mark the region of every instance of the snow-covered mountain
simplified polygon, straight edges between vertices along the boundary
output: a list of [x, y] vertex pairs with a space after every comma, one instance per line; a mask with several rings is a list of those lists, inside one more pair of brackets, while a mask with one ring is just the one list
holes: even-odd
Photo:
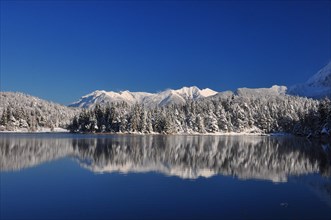
[[97, 104], [113, 103], [120, 102], [125, 102], [129, 104], [142, 103], [146, 106], [163, 106], [171, 104], [185, 104], [187, 100], [196, 100], [204, 98], [222, 98], [231, 97], [232, 95], [236, 95], [245, 97], [272, 96], [285, 95], [288, 87], [275, 85], [269, 88], [240, 88], [233, 92], [231, 91], [217, 92], [208, 88], [200, 90], [197, 86], [188, 87], [184, 87], [180, 89], [175, 90], [169, 89], [158, 93], [136, 92], [125, 91], [117, 92], [112, 91], [108, 92], [103, 90], [98, 90], [84, 96], [79, 100], [69, 105], [69, 106], [74, 107], [81, 107], [86, 108], [93, 107]]
[[272, 87], [268, 88], [245, 88], [247, 87], [239, 88], [234, 92], [230, 91], [225, 91], [221, 92], [209, 97], [212, 99], [218, 100], [219, 99], [228, 99], [232, 97], [232, 96], [236, 96], [248, 98], [268, 98], [287, 95], [286, 94], [287, 90], [287, 86], [283, 86], [273, 85]]
[[84, 96], [79, 100], [69, 105], [72, 107], [80, 107], [87, 108], [95, 106], [97, 104], [121, 102], [125, 102], [129, 104], [133, 104], [138, 103], [143, 104], [146, 106], [163, 106], [171, 104], [185, 104], [187, 100], [195, 100], [208, 97], [219, 99], [217, 98], [231, 97], [232, 95], [236, 95], [244, 97], [261, 97], [259, 96], [268, 97], [273, 97], [281, 95], [294, 95], [303, 96], [311, 98], [316, 98], [331, 97], [331, 60], [327, 65], [310, 78], [306, 83], [294, 85], [288, 88], [285, 86], [281, 86], [275, 85], [269, 88], [238, 88], [235, 92], [229, 91], [221, 92], [217, 92], [208, 88], [200, 90], [197, 86], [185, 87], [176, 90], [170, 89], [156, 93], [138, 92], [122, 91], [118, 92], [98, 90]]
[[127, 91], [115, 92], [111, 91], [109, 92], [102, 90], [98, 90], [84, 96], [79, 100], [75, 102], [70, 105], [72, 107], [82, 107], [87, 108], [95, 106], [97, 104], [111, 103], [118, 102], [125, 102], [129, 104], [142, 103], [147, 106], [162, 106], [172, 104], [185, 104], [187, 100], [195, 100], [215, 95], [217, 92], [212, 90], [208, 88], [200, 90], [198, 87], [193, 86], [191, 87], [184, 87], [180, 89], [176, 90], [169, 89], [161, 92], [156, 93], [138, 92], [133, 92]]
[[331, 60], [329, 63], [304, 83], [295, 85], [289, 88], [288, 94], [295, 95], [304, 96], [312, 98], [320, 98], [327, 97], [331, 98]]
[[285, 86], [281, 86], [275, 85], [269, 88], [258, 88], [254, 89], [250, 88], [241, 88], [237, 89], [236, 94], [239, 96], [246, 96], [244, 97], [250, 96], [248, 97], [257, 96], [274, 96], [285, 95], [287, 90], [287, 87]]

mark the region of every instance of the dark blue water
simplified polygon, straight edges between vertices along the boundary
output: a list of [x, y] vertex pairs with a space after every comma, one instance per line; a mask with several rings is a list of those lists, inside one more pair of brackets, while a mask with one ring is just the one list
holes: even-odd
[[1, 219], [117, 219], [121, 218], [146, 219], [263, 219], [331, 219], [331, 152], [329, 144], [315, 141], [311, 142], [304, 139], [291, 137], [205, 136], [154, 136], [98, 135], [42, 134], [0, 134], [0, 155], [1, 175], [0, 214]]

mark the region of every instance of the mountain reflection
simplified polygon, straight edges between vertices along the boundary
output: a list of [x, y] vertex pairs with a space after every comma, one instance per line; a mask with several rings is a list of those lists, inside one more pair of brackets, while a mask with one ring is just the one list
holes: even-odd
[[1, 171], [13, 171], [38, 165], [44, 162], [66, 157], [71, 157], [76, 159], [82, 167], [98, 173], [111, 172], [127, 173], [132, 172], [158, 172], [166, 175], [192, 179], [200, 177], [209, 177], [215, 175], [228, 175], [237, 177], [241, 179], [262, 179], [277, 182], [287, 181], [288, 176], [315, 173], [330, 177], [331, 169], [331, 152], [329, 144], [313, 143], [301, 138], [284, 137], [232, 136], [140, 136], [118, 135], [116, 136], [96, 136], [92, 138], [58, 138], [18, 137], [3, 136], [0, 140], [0, 159]]

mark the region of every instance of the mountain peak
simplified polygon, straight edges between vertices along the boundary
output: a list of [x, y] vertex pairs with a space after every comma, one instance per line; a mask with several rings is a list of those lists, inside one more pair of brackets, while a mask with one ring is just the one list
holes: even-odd
[[201, 90], [201, 94], [202, 94], [206, 97], [212, 96], [217, 94], [218, 92], [215, 91], [209, 88], [204, 88], [206, 89]]
[[306, 82], [306, 83], [294, 85], [295, 86], [290, 87], [289, 92], [289, 94], [294, 95], [304, 96], [312, 98], [316, 98], [331, 97], [331, 62], [330, 60], [326, 66], [325, 66], [309, 79]]
[[96, 90], [92, 92], [82, 97], [82, 98], [92, 96], [101, 96], [99, 95], [103, 94], [107, 92], [104, 90]]
[[331, 87], [331, 60], [330, 62], [314, 75], [306, 82], [308, 85], [315, 86], [326, 86]]
[[196, 86], [193, 86], [189, 87], [184, 87], [180, 89], [174, 91], [185, 96], [189, 98], [196, 97], [208, 97], [216, 94], [219, 93], [208, 88], [201, 90]]

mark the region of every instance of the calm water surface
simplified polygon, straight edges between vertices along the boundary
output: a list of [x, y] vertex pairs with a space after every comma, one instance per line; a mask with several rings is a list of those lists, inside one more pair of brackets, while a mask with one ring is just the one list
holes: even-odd
[[44, 134], [0, 134], [0, 206], [0, 219], [116, 219], [123, 218], [146, 219], [206, 219], [331, 219], [331, 149], [329, 144], [315, 141], [311, 142], [305, 139], [292, 137], [226, 136], [156, 136], [100, 135]]

